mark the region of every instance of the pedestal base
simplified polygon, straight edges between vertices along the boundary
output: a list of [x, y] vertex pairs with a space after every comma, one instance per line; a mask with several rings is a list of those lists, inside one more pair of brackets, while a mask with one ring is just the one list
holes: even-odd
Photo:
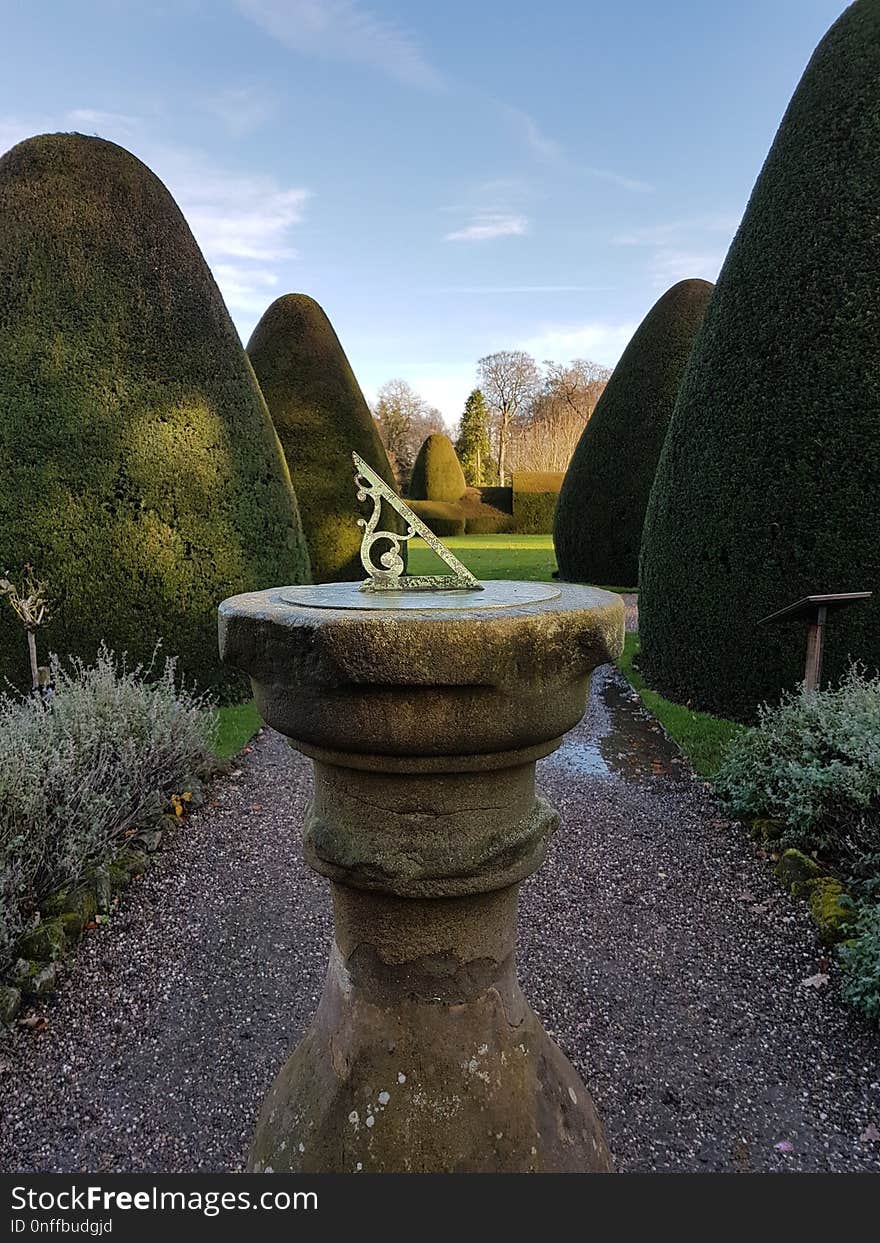
[[[249, 1168], [253, 1172], [419, 1173], [610, 1172], [611, 1160], [591, 1098], [576, 1071], [544, 1031], [517, 984], [512, 951], [500, 964], [489, 955], [462, 961], [454, 951], [389, 963], [382, 958], [382, 947], [360, 942], [347, 959], [335, 942], [322, 1000], [312, 1026], [276, 1079], [266, 1099], [251, 1150]], [[410, 923], [414, 906], [426, 907], [426, 941], [437, 935], [437, 916], [449, 926], [474, 899], [401, 904]], [[480, 898], [482, 927], [512, 925], [516, 889]], [[353, 925], [336, 914], [342, 933]]]

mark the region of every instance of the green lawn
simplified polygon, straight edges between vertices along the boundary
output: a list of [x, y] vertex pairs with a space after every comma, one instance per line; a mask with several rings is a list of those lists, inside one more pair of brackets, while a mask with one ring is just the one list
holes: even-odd
[[250, 740], [261, 726], [262, 721], [252, 699], [242, 704], [225, 706], [217, 709], [217, 728], [214, 752], [218, 759], [227, 760], [239, 752]]
[[708, 780], [715, 775], [729, 743], [744, 727], [734, 722], [690, 709], [685, 706], [671, 702], [649, 689], [633, 662], [639, 651], [639, 638], [637, 634], [627, 634], [624, 651], [618, 663], [621, 670], [638, 692], [644, 705], [657, 719], [687, 757], [696, 772]]
[[[551, 581], [553, 573], [557, 568], [551, 535], [522, 535], [497, 534], [493, 535], [469, 535], [449, 537], [442, 541], [477, 578], [482, 580], [505, 579]], [[409, 545], [408, 572], [414, 574], [434, 574], [448, 571], [442, 562], [421, 539], [413, 539]], [[624, 587], [608, 587], [614, 591], [631, 591], [635, 589]]]

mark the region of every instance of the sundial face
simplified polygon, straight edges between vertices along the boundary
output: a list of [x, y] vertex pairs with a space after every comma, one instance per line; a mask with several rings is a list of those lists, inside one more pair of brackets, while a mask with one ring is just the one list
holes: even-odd
[[[360, 586], [366, 592], [392, 592], [483, 591], [482, 585], [426, 525], [369, 466], [357, 453], [352, 452], [358, 501], [371, 500], [374, 508], [368, 520], [360, 516], [357, 521], [365, 529], [361, 547], [361, 559], [369, 577]], [[450, 575], [416, 576], [403, 574], [404, 563], [400, 553], [401, 545], [418, 534], [451, 569]], [[383, 499], [404, 519], [408, 530], [403, 535], [377, 529]], [[388, 543], [388, 548], [380, 554], [378, 566], [373, 559], [373, 546], [381, 542]]]
[[280, 596], [284, 603], [314, 608], [384, 612], [396, 611], [419, 612], [486, 611], [546, 602], [558, 598], [561, 593], [558, 587], [549, 583], [494, 580], [480, 585], [484, 590], [450, 589], [439, 590], [421, 589], [413, 591], [399, 590], [364, 591], [358, 583], [332, 583], [309, 586], [293, 586], [281, 589]]

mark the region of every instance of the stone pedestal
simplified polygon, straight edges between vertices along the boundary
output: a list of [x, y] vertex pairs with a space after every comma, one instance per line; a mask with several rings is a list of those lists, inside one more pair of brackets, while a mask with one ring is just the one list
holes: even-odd
[[573, 1172], [609, 1170], [610, 1159], [590, 1096], [574, 1069], [544, 1031], [518, 986], [514, 957], [518, 884], [540, 865], [559, 816], [535, 790], [534, 767], [583, 715], [590, 670], [618, 654], [623, 639], [623, 603], [617, 596], [572, 584], [487, 584], [487, 591], [411, 602], [403, 609], [357, 592], [356, 585], [272, 590], [228, 599], [219, 610], [223, 660], [249, 673], [263, 718], [315, 762], [315, 794], [306, 819], [305, 860], [332, 882], [335, 934], [325, 989], [314, 1021], [267, 1095], [252, 1147], [250, 1169], [297, 1172]]

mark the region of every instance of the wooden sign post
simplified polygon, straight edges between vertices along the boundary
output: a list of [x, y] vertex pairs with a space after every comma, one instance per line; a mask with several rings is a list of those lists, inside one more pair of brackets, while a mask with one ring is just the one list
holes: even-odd
[[824, 641], [824, 629], [828, 613], [857, 602], [870, 599], [872, 592], [850, 592], [852, 593], [819, 594], [807, 596], [761, 619], [758, 624], [783, 621], [805, 620], [808, 624], [804, 684], [805, 691], [817, 690], [820, 683]]

